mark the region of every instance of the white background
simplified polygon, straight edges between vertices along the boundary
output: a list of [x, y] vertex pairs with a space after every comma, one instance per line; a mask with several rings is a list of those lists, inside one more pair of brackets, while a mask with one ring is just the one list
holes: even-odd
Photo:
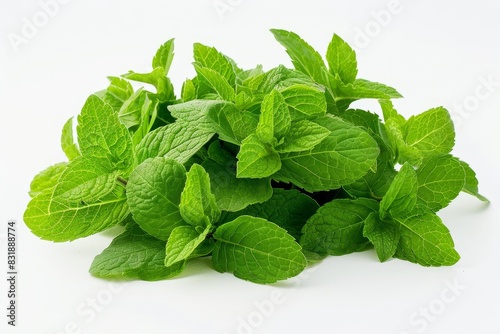
[[[499, 1], [405, 0], [324, 1], [204, 0], [189, 1], [71, 0], [52, 9], [52, 16], [44, 23], [43, 6], [36, 0], [0, 1], [0, 105], [1, 189], [0, 208], [2, 263], [6, 258], [5, 226], [9, 219], [17, 219], [19, 244], [18, 327], [6, 326], [6, 279], [0, 284], [1, 326], [11, 333], [59, 334], [64, 333], [104, 334], [180, 333], [376, 333], [391, 334], [414, 333], [492, 333], [498, 330], [499, 298], [499, 198], [500, 40]], [[170, 73], [178, 93], [183, 79], [192, 76], [192, 43], [197, 42], [215, 46], [247, 68], [262, 63], [267, 70], [281, 63], [291, 65], [286, 54], [268, 31], [271, 27], [295, 31], [323, 54], [333, 33], [337, 33], [357, 49], [361, 77], [395, 86], [406, 98], [396, 102], [396, 107], [407, 116], [441, 105], [448, 107], [456, 122], [457, 140], [455, 154], [470, 163], [477, 170], [482, 192], [493, 201], [489, 208], [468, 195], [462, 195], [440, 214], [451, 231], [462, 258], [454, 267], [426, 268], [398, 260], [380, 264], [372, 251], [327, 259], [295, 279], [270, 286], [252, 284], [212, 270], [208, 262], [190, 266], [179, 279], [151, 283], [136, 281], [115, 284], [92, 277], [87, 270], [94, 256], [107, 246], [111, 236], [101, 235], [63, 244], [42, 241], [32, 235], [22, 222], [30, 180], [37, 172], [54, 163], [64, 160], [59, 144], [60, 130], [65, 121], [78, 113], [88, 95], [107, 86], [106, 76], [123, 74], [129, 70], [149, 71], [151, 59], [159, 45], [172, 37], [176, 38], [176, 56]], [[30, 32], [24, 26], [33, 21], [42, 27]], [[11, 43], [14, 34], [27, 39], [21, 44]]]

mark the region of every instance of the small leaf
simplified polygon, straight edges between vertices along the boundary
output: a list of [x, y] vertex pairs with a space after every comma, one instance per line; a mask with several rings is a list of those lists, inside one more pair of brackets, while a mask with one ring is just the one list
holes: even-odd
[[387, 192], [380, 203], [380, 216], [383, 220], [388, 212], [393, 216], [406, 215], [412, 211], [417, 201], [417, 189], [418, 185], [417, 180], [417, 175], [413, 167], [406, 162], [394, 178]]
[[280, 155], [276, 152], [270, 144], [264, 143], [255, 135], [251, 135], [244, 140], [243, 141], [240, 150], [237, 156], [238, 161], [237, 166], [237, 178], [265, 178], [277, 172], [281, 167]]
[[215, 71], [225, 78], [230, 85], [233, 86], [235, 82], [235, 78], [236, 76], [232, 65], [228, 58], [216, 50], [215, 48], [206, 46], [199, 43], [194, 43], [194, 56], [195, 62], [199, 64], [201, 67], [205, 67]]
[[61, 145], [62, 149], [66, 156], [69, 160], [73, 160], [81, 155], [80, 151], [74, 139], [73, 122], [72, 123], [73, 118], [71, 118], [64, 124], [61, 136]]
[[283, 143], [277, 146], [276, 150], [281, 153], [307, 151], [312, 149], [330, 135], [330, 130], [322, 126], [315, 122], [304, 119], [302, 120], [293, 122], [289, 132], [285, 136], [283, 139]]
[[485, 197], [479, 193], [478, 185], [479, 183], [476, 174], [472, 168], [465, 162], [464, 161], [460, 161], [460, 165], [461, 164], [466, 176], [463, 191], [474, 196], [480, 200], [484, 202], [489, 203], [489, 200]]
[[326, 57], [329, 67], [330, 72], [333, 76], [338, 75], [343, 83], [352, 83], [355, 81], [357, 74], [357, 63], [355, 51], [341, 38], [338, 35], [334, 34], [327, 50]]
[[91, 95], [87, 100], [78, 119], [78, 123], [77, 130], [79, 146], [82, 155], [94, 158], [101, 158], [110, 162], [115, 170], [128, 170], [134, 164], [134, 157], [132, 147], [132, 140], [125, 126], [119, 122], [118, 115], [111, 107], [95, 95]]
[[157, 51], [153, 59], [152, 64], [153, 69], [159, 67], [163, 68], [165, 77], [168, 73], [173, 59], [174, 53], [174, 39], [170, 39], [162, 45], [160, 47]]
[[391, 221], [389, 220], [381, 220], [376, 212], [372, 212], [367, 218], [364, 223], [363, 235], [368, 238], [375, 248], [380, 262], [385, 262], [395, 254], [400, 238], [399, 226]]
[[287, 52], [290, 57], [295, 68], [309, 76], [319, 83], [325, 83], [322, 71], [327, 69], [320, 54], [296, 34], [292, 32], [283, 30], [271, 29], [271, 31], [277, 41], [285, 47]]
[[196, 87], [193, 81], [194, 80], [186, 79], [182, 86], [181, 98], [184, 102], [188, 102], [192, 100], [196, 99], [197, 95], [196, 91], [197, 91]]
[[139, 88], [130, 98], [125, 101], [118, 112], [118, 115], [120, 122], [130, 129], [141, 124], [142, 118], [142, 113], [145, 103], [150, 103], [150, 102], [147, 96], [147, 92]]
[[208, 111], [208, 116], [213, 125], [215, 131], [219, 136], [220, 139], [234, 144], [240, 145], [242, 141], [255, 131], [257, 127], [259, 119], [258, 116], [248, 111], [241, 111], [236, 108], [235, 105], [227, 103], [220, 108], [213, 108]]
[[346, 199], [334, 200], [320, 207], [317, 211], [306, 223], [302, 231], [303, 235], [300, 240], [300, 243], [304, 249], [319, 254], [338, 255], [342, 255], [365, 250], [370, 241], [363, 236], [363, 230], [364, 222], [370, 214], [378, 211], [378, 201], [361, 198], [360, 199], [350, 200]]
[[234, 101], [235, 97], [235, 93], [234, 89], [223, 76], [214, 70], [210, 69], [210, 68], [198, 66], [195, 63], [195, 68], [197, 73], [198, 83], [198, 92], [197, 96], [200, 98], [205, 98], [208, 94], [215, 93], [217, 97], [217, 99], [227, 101]]
[[192, 226], [179, 226], [174, 229], [171, 234], [166, 245], [166, 249], [165, 266], [169, 267], [175, 264], [188, 259], [199, 245], [204, 241], [209, 231], [211, 230], [212, 226], [208, 225], [199, 233], [196, 228]]
[[290, 113], [284, 98], [278, 90], [273, 90], [272, 92], [265, 96], [262, 102], [259, 122], [256, 129], [256, 133], [260, 140], [267, 143], [272, 143], [275, 139], [278, 141], [289, 132], [291, 121]]
[[185, 221], [196, 227], [200, 226], [205, 227], [215, 222], [219, 219], [221, 212], [217, 205], [215, 197], [211, 191], [210, 178], [207, 172], [199, 164], [193, 164], [187, 175], [186, 183], [182, 192], [179, 208], [181, 216], [183, 217]]
[[133, 88], [129, 81], [126, 80], [119, 77], [110, 76], [108, 79], [110, 83], [106, 90], [101, 92], [103, 101], [107, 103], [112, 106], [113, 110], [118, 112], [125, 101], [130, 98], [134, 92]]

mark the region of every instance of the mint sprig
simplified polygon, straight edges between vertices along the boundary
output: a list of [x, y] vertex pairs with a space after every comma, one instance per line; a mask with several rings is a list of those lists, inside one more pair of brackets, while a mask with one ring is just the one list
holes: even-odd
[[[168, 279], [182, 272], [187, 263], [201, 257], [211, 257], [214, 269], [257, 283], [270, 283], [296, 276], [311, 262], [316, 262], [329, 255], [342, 255], [374, 248], [381, 262], [394, 257], [427, 266], [453, 265], [460, 259], [449, 231], [437, 214], [463, 191], [487, 202], [479, 192], [476, 174], [469, 165], [452, 155], [456, 135], [449, 112], [441, 106], [406, 119], [395, 108], [391, 100], [402, 97], [395, 89], [384, 84], [359, 78], [356, 55], [353, 49], [336, 34], [329, 43], [325, 58], [293, 32], [273, 29], [272, 33], [291, 58], [293, 69], [280, 65], [265, 72], [261, 65], [243, 70], [231, 59], [212, 47], [194, 43], [194, 78], [185, 80], [178, 98], [168, 75], [174, 56], [174, 39], [168, 41], [155, 53], [150, 73], [129, 72], [121, 77], [111, 76], [109, 87], [89, 96], [77, 119], [76, 136], [73, 130], [73, 118], [67, 121], [62, 130], [61, 145], [68, 160], [49, 167], [34, 177], [30, 189], [31, 198], [24, 215], [24, 221], [35, 235], [50, 241], [69, 241], [98, 233], [114, 226], [124, 225], [123, 230], [92, 263], [90, 272], [97, 277], [151, 280]], [[381, 109], [376, 112], [350, 108], [351, 103], [360, 99], [377, 99]], [[133, 89], [131, 81], [151, 84], [156, 90]]]

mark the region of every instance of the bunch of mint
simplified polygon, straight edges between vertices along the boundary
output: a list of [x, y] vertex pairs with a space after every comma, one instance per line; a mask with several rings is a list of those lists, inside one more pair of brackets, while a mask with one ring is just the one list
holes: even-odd
[[[381, 262], [394, 257], [427, 266], [453, 265], [460, 259], [449, 231], [436, 214], [463, 191], [487, 202], [478, 192], [478, 180], [469, 165], [450, 154], [456, 138], [449, 112], [441, 106], [406, 119], [394, 109], [391, 99], [402, 97], [395, 89], [380, 83], [357, 78], [357, 62], [354, 50], [337, 35], [333, 36], [326, 53], [327, 66], [321, 56], [295, 33], [272, 29], [275, 38], [286, 48], [295, 70], [281, 65], [268, 71], [259, 66], [245, 71], [215, 48], [194, 44], [195, 77], [184, 82], [180, 98], [176, 97], [172, 84], [167, 76], [173, 57], [173, 39], [163, 44], [154, 56], [151, 73], [130, 72], [120, 77], [110, 77], [109, 88], [89, 96], [77, 120], [75, 141], [71, 118], [63, 128], [61, 143], [68, 160], [54, 165], [36, 175], [31, 185], [31, 199], [23, 218], [32, 232], [43, 239], [60, 242], [83, 238], [121, 224], [123, 231], [92, 263], [90, 272], [97, 277], [158, 280], [172, 277], [182, 272], [188, 261], [210, 255], [215, 271], [232, 273], [239, 278], [259, 283], [270, 283], [296, 276], [310, 263], [331, 255], [340, 255], [374, 248]], [[383, 121], [376, 113], [348, 107], [354, 101], [367, 98], [379, 100]], [[130, 80], [155, 86], [155, 92], [133, 88]]]

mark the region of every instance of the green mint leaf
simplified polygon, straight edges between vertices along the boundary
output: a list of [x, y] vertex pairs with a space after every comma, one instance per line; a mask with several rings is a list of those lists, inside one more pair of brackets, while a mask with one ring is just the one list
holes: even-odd
[[245, 215], [262, 218], [274, 223], [284, 229], [298, 241], [300, 238], [302, 228], [308, 219], [315, 213], [319, 206], [311, 197], [296, 190], [286, 190], [277, 188], [273, 190], [273, 195], [265, 202], [251, 205], [240, 211], [228, 214], [224, 220], [228, 221], [236, 219], [238, 216]]
[[151, 235], [161, 240], [167, 241], [170, 234], [176, 226], [186, 225], [180, 213], [179, 205], [181, 200], [181, 194], [186, 182], [186, 171], [183, 165], [173, 159], [161, 157], [147, 160], [138, 166], [131, 174], [127, 186], [127, 194], [129, 207], [134, 219], [142, 229]]
[[237, 156], [238, 161], [237, 164], [237, 178], [264, 178], [270, 176], [276, 172], [281, 168], [281, 163], [279, 155], [270, 144], [262, 142], [257, 135], [251, 135], [243, 140], [241, 146], [240, 150]]
[[211, 190], [215, 196], [218, 207], [222, 210], [227, 211], [238, 211], [243, 209], [249, 205], [263, 202], [269, 199], [273, 193], [273, 189], [269, 178], [256, 179], [236, 178], [236, 161], [228, 160], [224, 163], [217, 163], [211, 160], [205, 160], [202, 165], [210, 176]]
[[133, 146], [136, 147], [142, 140], [151, 130], [156, 120], [157, 116], [158, 101], [155, 98], [154, 101], [150, 100], [147, 94], [142, 105], [140, 112], [141, 118], [140, 116], [140, 121], [139, 125], [133, 134], [132, 138]]
[[261, 94], [269, 94], [273, 89], [282, 90], [287, 87], [299, 84], [307, 86], [317, 87], [319, 90], [321, 86], [311, 79], [308, 75], [296, 70], [289, 69], [282, 65], [279, 66], [259, 75], [250, 78], [244, 81], [240, 87], [240, 89], [247, 89], [250, 94], [254, 93]]
[[156, 97], [162, 102], [167, 102], [175, 100], [174, 88], [169, 78], [165, 76], [165, 69], [162, 67], [158, 67], [153, 69], [153, 71], [149, 73], [138, 73], [131, 71], [121, 76], [127, 79], [139, 82], [146, 83], [153, 85], [157, 89]]
[[195, 63], [195, 68], [197, 73], [198, 83], [198, 91], [197, 95], [199, 98], [203, 98], [210, 94], [215, 94], [217, 99], [221, 100], [230, 101], [235, 101], [235, 92], [233, 87], [228, 83], [227, 79], [218, 72], [210, 68], [198, 66]]
[[64, 124], [61, 136], [61, 147], [66, 156], [69, 160], [73, 160], [81, 155], [80, 151], [74, 139], [73, 122], [73, 118], [71, 118]]
[[427, 111], [416, 116], [410, 117], [406, 123], [404, 129], [404, 141], [406, 145], [415, 150], [408, 153], [400, 150], [400, 160], [409, 162], [415, 165], [419, 165], [424, 159], [437, 155], [450, 153], [454, 145], [455, 139], [454, 127], [449, 113], [444, 107], [439, 107]]
[[53, 190], [49, 189], [34, 197], [29, 203], [27, 209], [24, 214], [24, 221], [33, 233], [43, 239], [59, 242], [66, 241], [70, 241], [88, 236], [105, 230], [122, 222], [127, 216], [129, 212], [124, 194], [118, 196], [112, 193], [96, 202], [83, 202], [71, 203], [61, 199], [53, 197]]
[[417, 171], [418, 185], [418, 199], [426, 205], [430, 209], [436, 212], [445, 207], [454, 199], [457, 197], [464, 187], [466, 176], [463, 166], [459, 160], [449, 155], [445, 155], [435, 157], [425, 160]]
[[241, 111], [236, 108], [234, 104], [225, 103], [221, 108], [213, 108], [208, 112], [208, 116], [212, 123], [216, 133], [218, 134], [220, 139], [235, 144], [240, 145], [242, 141], [255, 131], [258, 125], [259, 117], [251, 112], [247, 111]]
[[290, 57], [295, 68], [300, 71], [309, 76], [318, 82], [324, 84], [325, 81], [322, 70], [327, 70], [321, 55], [295, 33], [288, 31], [275, 29], [271, 29], [271, 31], [278, 42], [285, 47], [286, 51]]
[[171, 39], [166, 42], [157, 50], [156, 54], [153, 59], [152, 64], [152, 68], [154, 69], [159, 67], [163, 68], [165, 77], [168, 73], [173, 59], [174, 53], [174, 39]]
[[425, 266], [447, 266], [455, 264], [461, 258], [454, 248], [454, 243], [448, 230], [439, 217], [429, 210], [417, 210], [414, 214], [406, 217], [394, 219], [400, 224], [400, 232], [401, 234], [395, 257]]
[[134, 163], [134, 157], [131, 138], [125, 126], [121, 124], [118, 118], [118, 114], [106, 103], [95, 95], [91, 95], [87, 100], [78, 118], [78, 123], [77, 130], [79, 146], [82, 155], [98, 159], [99, 158], [107, 160], [111, 163], [114, 169], [126, 171], [132, 167]]
[[213, 238], [205, 238], [195, 249], [190, 255], [188, 259], [192, 259], [206, 256], [211, 254], [212, 253], [215, 242]]
[[475, 171], [465, 162], [464, 161], [460, 161], [461, 166], [464, 170], [466, 176], [463, 191], [474, 196], [480, 200], [484, 202], [489, 203], [489, 200], [485, 197], [479, 193], [478, 185], [479, 183], [478, 179], [477, 179]]
[[331, 74], [340, 78], [343, 83], [354, 83], [358, 72], [357, 67], [356, 53], [344, 40], [337, 35], [335, 33], [327, 49], [326, 57]]
[[236, 75], [233, 67], [231, 63], [228, 58], [214, 48], [203, 45], [199, 43], [194, 43], [194, 59], [201, 67], [205, 67], [213, 70], [218, 73], [227, 80], [228, 83], [234, 87]]
[[345, 100], [352, 100], [352, 101], [360, 99], [383, 99], [400, 98], [403, 96], [393, 88], [377, 82], [373, 82], [363, 79], [357, 79], [352, 83], [344, 84], [339, 77], [335, 77], [332, 87], [336, 101]]
[[258, 111], [260, 109], [260, 105], [262, 101], [262, 94], [253, 95], [250, 92], [240, 91], [236, 94], [235, 99], [235, 103], [236, 109], [241, 110], [254, 111], [254, 110]]
[[401, 115], [398, 112], [394, 107], [392, 101], [387, 99], [380, 99], [379, 102], [380, 105], [383, 113], [384, 120], [387, 121], [390, 119], [394, 120], [397, 125], [402, 126], [406, 123], [406, 119]]
[[118, 115], [120, 122], [130, 129], [141, 124], [142, 118], [142, 113], [145, 103], [150, 103], [147, 92], [140, 88], [128, 99], [125, 101], [118, 112]]
[[62, 174], [67, 167], [68, 163], [66, 162], [62, 162], [51, 166], [40, 172], [35, 176], [30, 184], [30, 189], [29, 194], [31, 198], [36, 196], [45, 190], [53, 189], [56, 186], [59, 179]]
[[369, 243], [368, 239], [363, 236], [363, 230], [364, 222], [371, 213], [378, 211], [378, 201], [361, 198], [353, 200], [346, 199], [334, 200], [320, 207], [314, 215], [307, 221], [302, 230], [303, 235], [300, 240], [301, 246], [306, 250], [319, 254], [338, 255], [342, 255], [365, 250]]
[[175, 264], [186, 260], [191, 257], [196, 248], [204, 241], [212, 226], [208, 224], [203, 231], [203, 228], [200, 233], [198, 229], [192, 226], [178, 226], [171, 233], [166, 245], [166, 256], [164, 262], [165, 266], [169, 267]]
[[208, 115], [211, 110], [219, 110], [226, 107], [228, 103], [224, 101], [214, 100], [200, 100], [196, 99], [188, 102], [171, 105], [167, 107], [172, 116], [178, 120], [185, 122], [191, 127], [195, 127], [207, 131], [212, 131], [213, 133], [214, 126]]
[[380, 262], [384, 262], [393, 257], [397, 249], [400, 237], [399, 226], [390, 220], [382, 220], [377, 213], [373, 212], [367, 218], [364, 223], [363, 234], [374, 246]]
[[290, 131], [291, 121], [290, 113], [284, 98], [278, 90], [274, 90], [263, 98], [261, 108], [261, 112], [258, 125], [257, 126], [256, 133], [260, 140], [266, 143], [272, 143], [275, 139], [278, 141]]
[[119, 77], [110, 76], [108, 79], [110, 83], [106, 90], [98, 93], [97, 94], [102, 100], [112, 106], [113, 110], [118, 112], [125, 101], [130, 98], [134, 92], [133, 88], [129, 81]]
[[350, 195], [354, 197], [363, 197], [381, 200], [385, 196], [391, 185], [395, 176], [397, 175], [392, 163], [379, 163], [376, 172], [370, 171], [364, 176], [353, 183], [342, 187]]
[[177, 121], [167, 125], [148, 133], [136, 147], [137, 161], [142, 162], [149, 158], [160, 157], [172, 158], [183, 164], [189, 160], [195, 153], [213, 137], [214, 133], [211, 131], [193, 126], [188, 122]]
[[237, 77], [236, 78], [236, 84], [240, 86], [241, 86], [244, 81], [249, 79], [260, 75], [264, 73], [263, 66], [259, 64], [254, 68], [246, 70], [238, 71], [236, 73]]
[[219, 140], [215, 140], [217, 141], [212, 142], [208, 148], [207, 152], [208, 158], [214, 161], [223, 166], [232, 167], [230, 166], [236, 167], [236, 159], [234, 155], [228, 151], [227, 144]]
[[181, 94], [181, 98], [183, 102], [188, 102], [197, 98], [197, 89], [192, 79], [186, 79], [183, 84], [182, 87]]
[[185, 221], [196, 227], [200, 226], [205, 227], [215, 222], [219, 219], [221, 212], [217, 205], [215, 196], [211, 193], [210, 179], [209, 175], [202, 166], [194, 163], [189, 170], [184, 188], [181, 194], [181, 198], [179, 207], [181, 216], [183, 217]]
[[236, 277], [258, 283], [270, 283], [296, 276], [305, 269], [307, 262], [298, 243], [282, 228], [264, 219], [247, 216], [241, 216], [231, 222], [224, 224], [217, 228], [213, 236], [216, 241], [212, 255], [213, 266], [218, 272], [232, 272]]
[[98, 200], [111, 192], [117, 184], [116, 182], [119, 172], [111, 169], [107, 160], [88, 157], [84, 156], [75, 159], [69, 163], [59, 179], [54, 191], [53, 197], [70, 202], [80, 202], [78, 201], [92, 202]]
[[373, 134], [380, 134], [380, 128], [381, 124], [379, 116], [377, 114], [367, 111], [359, 109], [347, 109], [346, 112], [339, 116], [344, 120], [349, 122], [353, 124], [364, 128], [371, 131], [368, 131]]
[[299, 152], [294, 152], [281, 154], [282, 168], [272, 178], [285, 182], [290, 182], [310, 192], [336, 189], [355, 181], [367, 173], [370, 168], [375, 165], [379, 150], [376, 141], [366, 132], [360, 128], [336, 118], [328, 117], [316, 118], [316, 122], [330, 131], [330, 135], [322, 141], [311, 150]]
[[281, 92], [287, 105], [294, 111], [298, 112], [300, 117], [302, 114], [309, 115], [325, 115], [327, 107], [324, 91], [316, 87], [300, 84], [296, 84], [285, 88]]
[[312, 149], [330, 135], [330, 130], [312, 121], [311, 121], [305, 119], [293, 122], [289, 132], [285, 136], [282, 143], [276, 147], [276, 150], [281, 153], [307, 151]]
[[417, 201], [417, 189], [418, 185], [417, 180], [417, 174], [413, 167], [409, 163], [405, 163], [394, 178], [387, 192], [380, 203], [380, 216], [383, 220], [389, 212], [391, 216], [406, 215], [412, 211]]
[[179, 264], [169, 267], [165, 267], [164, 263], [165, 253], [165, 242], [149, 235], [137, 227], [127, 227], [127, 230], [115, 238], [111, 243], [101, 254], [97, 255], [92, 263], [89, 271], [93, 275], [97, 277], [109, 279], [139, 279], [149, 281], [154, 281], [171, 278], [183, 271], [186, 262], [177, 263]]

